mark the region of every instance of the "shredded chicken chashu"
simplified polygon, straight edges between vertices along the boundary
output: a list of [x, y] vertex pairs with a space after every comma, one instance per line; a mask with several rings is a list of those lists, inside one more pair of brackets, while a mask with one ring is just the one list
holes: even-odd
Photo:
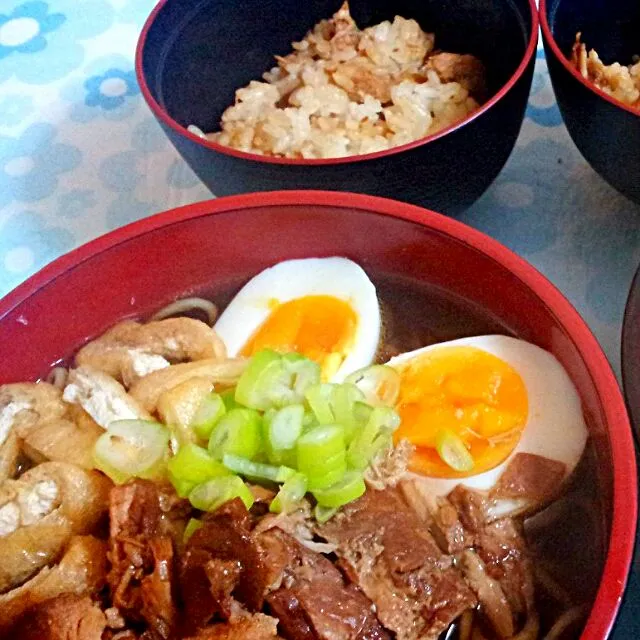
[[[250, 513], [236, 500], [203, 517], [169, 487], [140, 479], [115, 487], [105, 476], [91, 469], [94, 442], [111, 421], [124, 418], [157, 418], [178, 428], [188, 426], [200, 401], [216, 385], [233, 386], [245, 367], [243, 359], [228, 359], [214, 330], [196, 320], [168, 318], [145, 324], [126, 321], [84, 347], [69, 372], [57, 371], [52, 382], [0, 385], [0, 637], [46, 640], [262, 640], [279, 637], [292, 640], [434, 640], [455, 622], [479, 640], [488, 629], [497, 637], [534, 640], [538, 634], [532, 565], [522, 533], [521, 516], [551, 500], [564, 472], [556, 463], [525, 454], [516, 455], [490, 495], [459, 488], [443, 499], [429, 495], [419, 482], [407, 480], [407, 466], [414, 447], [407, 440], [379, 453], [365, 473], [368, 492], [321, 526], [312, 515], [312, 503], [305, 498], [291, 514], [269, 514], [267, 508], [275, 493], [266, 487], [252, 487], [257, 502]], [[583, 609], [568, 609], [553, 628], [564, 629], [580, 623]], [[185, 544], [183, 532], [190, 517], [201, 517], [203, 524]], [[213, 318], [216, 310], [200, 305]]]

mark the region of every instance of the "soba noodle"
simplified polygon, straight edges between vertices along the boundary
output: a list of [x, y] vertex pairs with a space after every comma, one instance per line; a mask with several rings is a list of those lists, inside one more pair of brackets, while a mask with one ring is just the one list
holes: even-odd
[[203, 298], [194, 297], [179, 299], [174, 302], [169, 304], [161, 309], [150, 318], [151, 322], [165, 319], [169, 317], [187, 314], [192, 311], [197, 310], [201, 311], [206, 314], [208, 323], [212, 327], [218, 316], [218, 307], [212, 302]]
[[588, 613], [588, 609], [584, 604], [579, 606], [576, 606], [564, 612], [556, 621], [543, 639], [544, 640], [557, 640], [562, 637], [567, 628], [581, 620]]
[[46, 378], [46, 381], [59, 389], [63, 390], [67, 382], [68, 376], [68, 369], [61, 366], [57, 366], [52, 368]]

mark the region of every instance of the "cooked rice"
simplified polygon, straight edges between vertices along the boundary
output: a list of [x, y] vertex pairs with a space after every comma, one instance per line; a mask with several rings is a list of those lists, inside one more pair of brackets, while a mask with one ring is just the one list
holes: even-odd
[[[320, 21], [301, 42], [293, 42], [293, 52], [284, 57], [275, 56], [279, 65], [263, 75], [265, 82], [253, 81], [247, 86], [236, 91], [236, 101], [222, 114], [221, 131], [203, 135], [221, 144], [257, 154], [289, 158], [332, 158], [377, 152], [410, 142], [437, 132], [465, 118], [477, 108], [485, 93], [485, 72], [482, 63], [473, 56], [434, 51], [435, 35], [423, 32], [416, 21], [397, 17], [361, 31], [354, 23], [346, 2], [331, 19]], [[196, 127], [189, 127], [194, 132], [201, 133]]]
[[625, 66], [617, 62], [607, 65], [601, 61], [596, 51], [592, 49], [588, 52], [585, 44], [581, 42], [581, 33], [577, 33], [575, 42], [573, 46], [571, 61], [574, 66], [586, 80], [592, 82], [595, 86], [615, 99], [634, 108], [640, 109], [640, 59], [633, 64]]

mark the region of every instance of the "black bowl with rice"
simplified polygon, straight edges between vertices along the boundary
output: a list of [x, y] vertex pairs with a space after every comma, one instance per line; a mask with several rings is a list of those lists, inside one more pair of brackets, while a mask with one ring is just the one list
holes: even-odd
[[531, 0], [461, 0], [453, 4], [435, 0], [423, 2], [351, 2], [349, 9], [338, 1], [305, 3], [249, 1], [235, 2], [175, 0], [158, 4], [142, 31], [137, 52], [137, 74], [146, 100], [173, 144], [201, 179], [217, 195], [291, 188], [319, 189], [328, 188], [386, 196], [428, 206], [453, 214], [472, 204], [493, 181], [508, 158], [520, 130], [532, 77], [537, 37], [537, 13]]
[[640, 3], [630, 0], [598, 0], [591, 2], [576, 0], [540, 0], [541, 26], [550, 75], [561, 113], [571, 138], [592, 168], [613, 187], [634, 201], [640, 203], [640, 42], [638, 35], [640, 28]]

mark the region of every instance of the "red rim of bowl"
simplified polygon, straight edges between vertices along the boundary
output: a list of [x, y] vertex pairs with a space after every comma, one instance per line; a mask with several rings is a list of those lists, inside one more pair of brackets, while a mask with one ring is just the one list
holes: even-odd
[[149, 31], [157, 16], [169, 0], [161, 0], [155, 7], [145, 22], [136, 47], [135, 64], [137, 79], [143, 95], [154, 115], [166, 125], [182, 136], [206, 148], [241, 159], [264, 163], [290, 165], [329, 165], [372, 160], [410, 150], [436, 140], [466, 125], [487, 111], [508, 93], [524, 73], [529, 63], [536, 53], [539, 25], [539, 19], [535, 0], [528, 0], [531, 16], [532, 26], [524, 56], [515, 72], [501, 89], [491, 98], [466, 118], [434, 134], [397, 147], [373, 153], [338, 158], [316, 159], [301, 159], [270, 157], [242, 151], [207, 140], [190, 132], [171, 117], [168, 113], [154, 98], [146, 81], [142, 66], [143, 52]]
[[307, 205], [344, 206], [413, 222], [449, 236], [488, 256], [516, 276], [540, 298], [562, 326], [566, 327], [575, 346], [586, 364], [594, 385], [606, 401], [603, 407], [610, 439], [613, 464], [613, 498], [610, 537], [606, 560], [599, 588], [581, 640], [603, 640], [612, 629], [624, 592], [633, 554], [637, 514], [636, 463], [632, 433], [623, 397], [613, 372], [598, 342], [580, 315], [556, 287], [531, 265], [507, 248], [483, 233], [450, 218], [412, 205], [373, 196], [323, 191], [285, 191], [231, 196], [185, 206], [149, 217], [120, 228], [79, 247], [48, 265], [0, 300], [0, 320], [17, 305], [59, 276], [90, 258], [116, 245], [164, 226], [199, 217], [217, 214], [248, 207], [255, 208], [292, 205]]
[[559, 47], [553, 35], [549, 25], [547, 7], [547, 0], [539, 0], [539, 19], [541, 30], [545, 39], [556, 57], [570, 74], [584, 86], [603, 99], [615, 106], [627, 111], [635, 116], [640, 117], [640, 111], [629, 106], [615, 99], [611, 96], [600, 89], [594, 84], [585, 79], [571, 64], [569, 60]]

